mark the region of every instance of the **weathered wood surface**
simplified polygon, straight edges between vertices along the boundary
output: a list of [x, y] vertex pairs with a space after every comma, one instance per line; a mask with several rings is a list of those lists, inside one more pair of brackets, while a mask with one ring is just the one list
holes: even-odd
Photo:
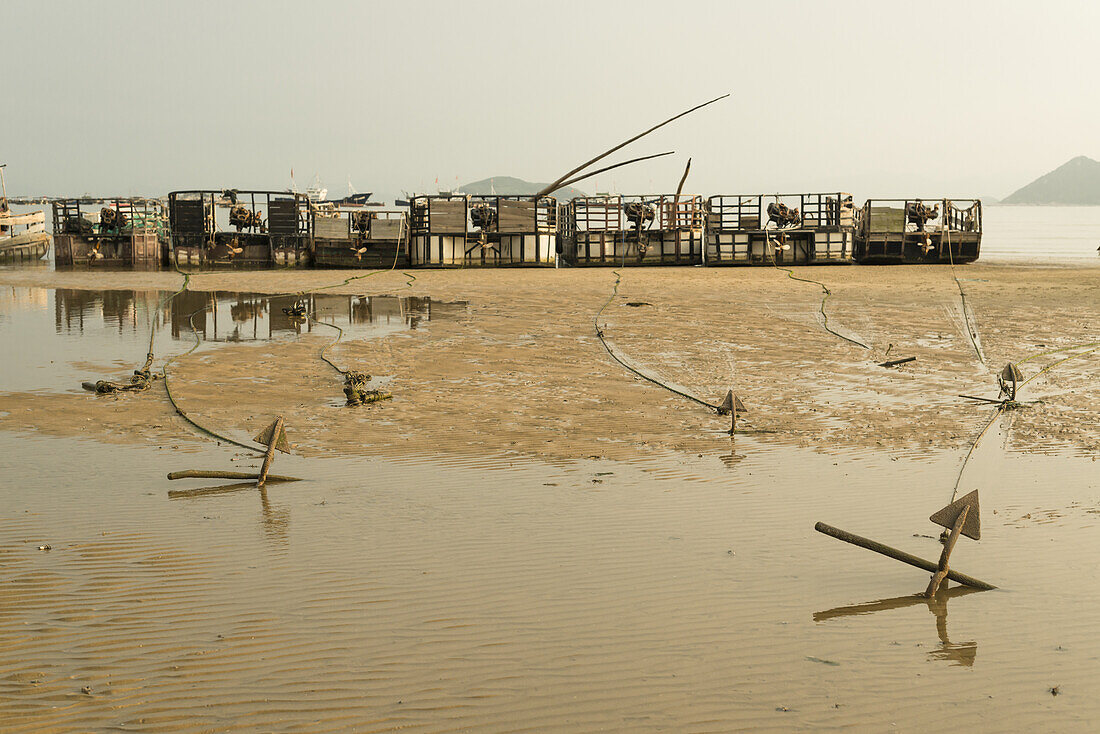
[[21, 215], [0, 215], [0, 225], [8, 226], [27, 225], [45, 222], [45, 211], [39, 211]]

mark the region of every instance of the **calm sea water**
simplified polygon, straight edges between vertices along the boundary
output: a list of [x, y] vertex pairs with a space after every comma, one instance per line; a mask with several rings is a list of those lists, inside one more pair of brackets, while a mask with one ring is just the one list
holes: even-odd
[[[1052, 263], [1062, 265], [1069, 265], [1079, 262], [1093, 263], [1100, 260], [1100, 206], [1089, 207], [986, 206], [984, 210], [984, 233], [980, 260], [984, 262]], [[47, 228], [51, 228], [51, 214], [48, 206], [14, 206], [17, 214], [46, 208]]]
[[1046, 262], [1053, 261], [1059, 264], [1070, 264], [1076, 261], [1094, 263], [1100, 260], [1100, 207], [986, 206], [983, 212], [984, 230], [980, 261], [997, 262], [1009, 261]]

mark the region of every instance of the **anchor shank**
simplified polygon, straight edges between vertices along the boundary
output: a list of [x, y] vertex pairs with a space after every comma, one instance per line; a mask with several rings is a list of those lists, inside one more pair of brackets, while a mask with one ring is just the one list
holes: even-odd
[[[823, 523], [818, 521], [815, 526], [815, 530], [848, 543], [864, 548], [932, 573], [939, 571], [938, 564], [926, 560], [878, 542]], [[985, 582], [950, 569], [946, 577], [952, 580], [964, 585], [979, 589], [988, 590], [997, 588]]]

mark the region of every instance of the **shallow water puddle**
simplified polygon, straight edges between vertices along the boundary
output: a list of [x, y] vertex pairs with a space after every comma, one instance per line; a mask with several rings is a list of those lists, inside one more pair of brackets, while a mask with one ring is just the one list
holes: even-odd
[[[186, 291], [175, 296], [158, 312], [159, 305], [172, 291], [103, 290], [97, 291], [9, 286], [0, 288], [0, 342], [20, 345], [4, 359], [3, 391], [79, 391], [80, 380], [95, 379], [93, 370], [111, 366], [124, 371], [120, 378], [143, 362], [154, 320], [157, 327], [153, 350], [159, 357], [180, 352], [194, 343], [193, 325], [203, 343], [244, 344], [293, 340], [318, 330], [320, 337], [332, 340], [337, 333], [323, 324], [332, 324], [344, 330], [343, 339], [369, 339], [415, 330], [435, 320], [456, 318], [466, 314], [467, 303], [433, 301], [430, 297], [345, 295], [274, 296], [254, 293]], [[295, 319], [283, 311], [303, 302], [312, 320]]]

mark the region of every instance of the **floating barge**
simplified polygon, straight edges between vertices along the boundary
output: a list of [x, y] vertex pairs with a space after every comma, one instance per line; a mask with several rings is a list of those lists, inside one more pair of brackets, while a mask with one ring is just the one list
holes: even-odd
[[310, 202], [305, 194], [271, 191], [194, 190], [170, 192], [168, 202], [171, 248], [170, 258], [176, 266], [208, 267], [259, 268], [278, 266], [300, 266], [309, 264], [312, 243]]
[[705, 230], [705, 213], [702, 197], [684, 195], [629, 196], [615, 196], [576, 197], [567, 207], [563, 225], [563, 258], [574, 266], [672, 265], [694, 265], [702, 262]]
[[860, 264], [891, 263], [963, 263], [975, 261], [979, 256], [982, 233], [982, 207], [981, 200], [915, 199], [868, 199], [857, 215], [855, 250], [855, 260]]
[[821, 264], [853, 262], [856, 212], [851, 194], [842, 192], [762, 195], [722, 195], [709, 197], [707, 204], [707, 230], [706, 265]]
[[409, 233], [407, 213], [404, 209], [385, 209], [361, 206], [337, 206], [330, 210], [314, 207], [311, 213], [314, 248], [313, 263], [319, 267], [376, 269], [409, 265]]
[[168, 245], [168, 224], [165, 208], [159, 200], [142, 198], [121, 198], [107, 199], [94, 205], [73, 198], [57, 200], [52, 203], [52, 210], [56, 266], [69, 267], [82, 265], [128, 267], [143, 269], [154, 269], [167, 263]]
[[410, 264], [415, 267], [555, 266], [558, 258], [558, 207], [554, 197], [494, 196], [477, 196], [445, 194], [436, 196], [418, 196], [410, 199]]

